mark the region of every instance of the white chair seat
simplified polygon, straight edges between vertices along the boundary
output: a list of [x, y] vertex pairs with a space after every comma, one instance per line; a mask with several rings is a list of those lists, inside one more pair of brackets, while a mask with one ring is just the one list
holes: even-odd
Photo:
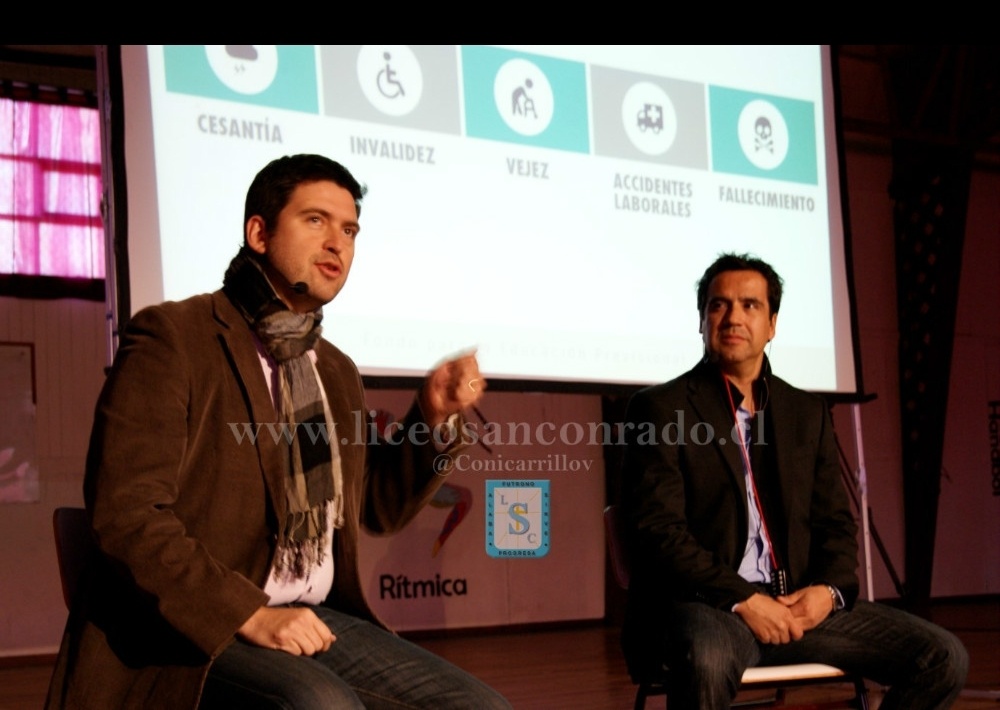
[[839, 678], [845, 675], [844, 671], [833, 666], [816, 663], [802, 663], [789, 665], [752, 667], [747, 669], [742, 676], [742, 684], [765, 683], [772, 683], [776, 681], [789, 681], [824, 678]]

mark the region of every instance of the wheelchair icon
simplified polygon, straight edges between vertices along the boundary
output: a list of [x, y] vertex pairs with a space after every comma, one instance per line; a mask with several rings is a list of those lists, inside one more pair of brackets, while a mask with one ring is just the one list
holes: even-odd
[[399, 97], [405, 96], [405, 91], [403, 85], [396, 77], [396, 72], [390, 65], [391, 54], [386, 52], [382, 55], [386, 62], [385, 66], [377, 75], [377, 86], [381, 94], [387, 98], [392, 99]]

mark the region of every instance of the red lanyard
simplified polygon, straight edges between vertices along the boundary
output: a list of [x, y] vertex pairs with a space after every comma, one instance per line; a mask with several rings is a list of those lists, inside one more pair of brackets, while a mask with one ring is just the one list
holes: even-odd
[[749, 435], [744, 430], [738, 417], [735, 404], [732, 395], [730, 381], [723, 375], [724, 386], [727, 394], [734, 422], [734, 430], [738, 432], [740, 448], [750, 487], [753, 493], [753, 497], [761, 525], [761, 532], [767, 543], [773, 571], [777, 571], [780, 567], [778, 563], [773, 543], [768, 531], [758, 491], [756, 487], [749, 454]]

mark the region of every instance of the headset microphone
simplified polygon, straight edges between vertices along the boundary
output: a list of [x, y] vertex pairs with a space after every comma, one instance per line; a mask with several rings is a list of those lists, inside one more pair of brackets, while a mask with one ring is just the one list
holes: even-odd
[[306, 294], [308, 291], [308, 284], [303, 281], [298, 281], [291, 284], [291, 289], [300, 295]]

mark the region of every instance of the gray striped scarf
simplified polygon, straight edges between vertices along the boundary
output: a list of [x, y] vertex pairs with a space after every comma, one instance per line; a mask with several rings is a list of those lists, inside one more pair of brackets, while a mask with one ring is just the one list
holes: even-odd
[[332, 510], [335, 529], [343, 525], [343, 487], [340, 455], [332, 417], [324, 400], [319, 377], [309, 354], [321, 335], [322, 309], [303, 314], [291, 311], [276, 295], [252, 252], [244, 247], [232, 261], [224, 279], [224, 290], [241, 311], [268, 353], [277, 364], [279, 396], [277, 406], [284, 441], [288, 450], [285, 484], [288, 514], [280, 529], [274, 567], [278, 579], [303, 579], [311, 567], [322, 562], [329, 531], [328, 520]]

